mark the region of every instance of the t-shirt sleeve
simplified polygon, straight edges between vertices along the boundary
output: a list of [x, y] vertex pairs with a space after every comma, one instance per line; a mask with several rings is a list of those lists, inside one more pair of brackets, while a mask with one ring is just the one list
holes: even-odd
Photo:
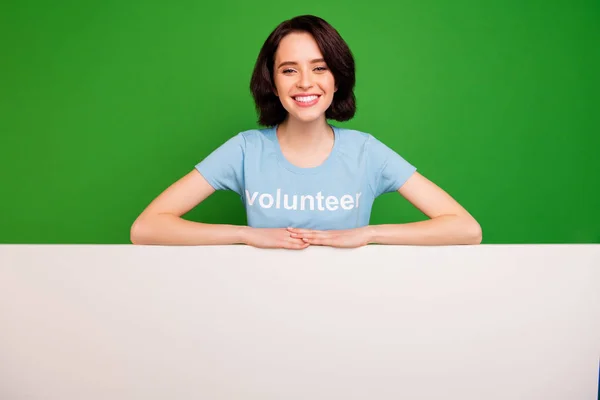
[[367, 149], [368, 171], [372, 188], [374, 192], [375, 197], [385, 193], [397, 191], [413, 174], [418, 169], [393, 150], [374, 137], [370, 135]]
[[243, 172], [245, 145], [245, 139], [241, 133], [228, 140], [196, 165], [195, 167], [215, 190], [230, 190], [242, 195], [244, 188], [244, 176]]

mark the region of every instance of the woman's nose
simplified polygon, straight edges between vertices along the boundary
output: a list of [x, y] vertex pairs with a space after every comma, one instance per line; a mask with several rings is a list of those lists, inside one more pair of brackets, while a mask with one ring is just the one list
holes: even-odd
[[312, 87], [312, 82], [309, 74], [301, 74], [298, 79], [297, 86], [298, 88], [307, 89]]

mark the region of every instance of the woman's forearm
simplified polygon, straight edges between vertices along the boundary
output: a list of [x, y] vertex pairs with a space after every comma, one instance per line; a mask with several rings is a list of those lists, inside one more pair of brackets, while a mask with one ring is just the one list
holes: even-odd
[[480, 244], [482, 240], [482, 233], [481, 228], [477, 221], [470, 217], [451, 215], [444, 215], [427, 220], [402, 224], [372, 225], [368, 227], [369, 231], [369, 243], [379, 244], [414, 245], [441, 245]]
[[142, 216], [135, 221], [131, 228], [130, 239], [133, 244], [156, 245], [215, 245], [240, 244], [244, 242], [243, 236], [244, 230], [248, 227], [244, 226], [217, 224], [208, 224], [186, 220], [171, 214], [157, 214], [159, 215]]

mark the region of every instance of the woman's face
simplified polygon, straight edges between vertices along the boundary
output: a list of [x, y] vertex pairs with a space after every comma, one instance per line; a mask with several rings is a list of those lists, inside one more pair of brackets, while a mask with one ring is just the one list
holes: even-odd
[[305, 32], [289, 33], [282, 39], [276, 52], [274, 70], [275, 93], [280, 99], [283, 106], [288, 112], [289, 116], [304, 122], [310, 122], [324, 117], [325, 112], [331, 105], [336, 88], [333, 75], [327, 66], [316, 42], [310, 34]]

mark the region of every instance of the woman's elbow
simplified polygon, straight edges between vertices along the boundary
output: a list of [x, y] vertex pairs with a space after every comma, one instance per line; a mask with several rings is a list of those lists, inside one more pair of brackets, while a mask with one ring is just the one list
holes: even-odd
[[482, 242], [482, 229], [480, 224], [474, 219], [470, 222], [469, 227], [470, 225], [469, 231], [470, 243], [468, 244], [481, 244]]
[[130, 227], [130, 242], [136, 245], [145, 244], [144, 237], [148, 235], [145, 234], [146, 228], [146, 224], [144, 220], [138, 217]]

